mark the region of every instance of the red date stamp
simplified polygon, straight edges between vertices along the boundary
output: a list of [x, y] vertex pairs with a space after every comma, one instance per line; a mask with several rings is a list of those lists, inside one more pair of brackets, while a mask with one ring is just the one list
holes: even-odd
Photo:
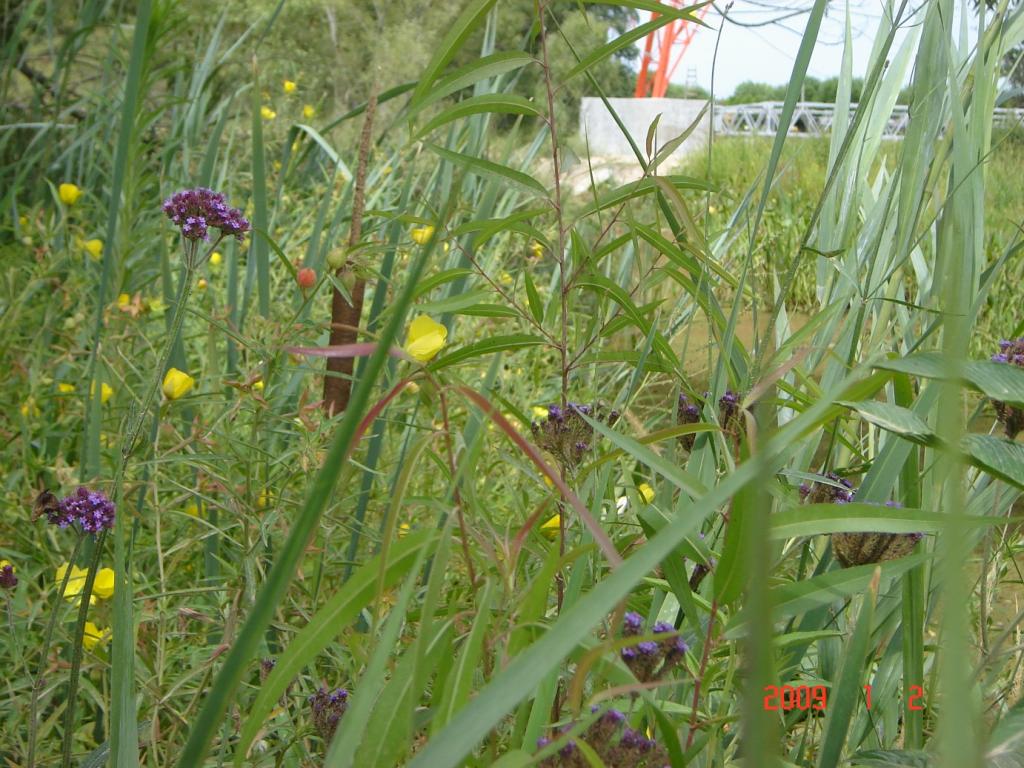
[[[823, 685], [811, 686], [779, 686], [769, 685], [764, 688], [765, 694], [763, 701], [763, 709], [772, 711], [813, 710], [823, 710], [827, 708], [829, 688]], [[922, 686], [914, 685], [909, 688], [910, 695], [907, 700], [907, 709], [915, 711], [923, 710], [924, 692]], [[867, 710], [872, 708], [872, 696], [871, 685], [863, 685], [863, 699]]]

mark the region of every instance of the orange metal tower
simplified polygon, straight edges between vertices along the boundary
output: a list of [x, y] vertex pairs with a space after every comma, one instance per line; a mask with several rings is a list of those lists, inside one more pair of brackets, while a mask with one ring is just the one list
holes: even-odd
[[[666, 25], [649, 34], [646, 38], [634, 95], [636, 98], [653, 97], [664, 97], [673, 74], [699, 28], [699, 24], [687, 20], [675, 19]], [[662, 4], [675, 8], [682, 8], [692, 4], [692, 0], [662, 0]], [[697, 19], [703, 19], [710, 7], [710, 3], [699, 8], [695, 14]], [[653, 74], [650, 72], [653, 64], [655, 68]], [[659, 15], [652, 12], [652, 19]]]

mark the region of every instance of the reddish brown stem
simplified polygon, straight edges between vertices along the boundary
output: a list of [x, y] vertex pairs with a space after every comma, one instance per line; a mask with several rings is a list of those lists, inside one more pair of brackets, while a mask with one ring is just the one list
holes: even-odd
[[[365, 278], [361, 277], [350, 261], [337, 269], [336, 276], [342, 283], [351, 286], [351, 304], [336, 286], [333, 291], [331, 331], [329, 345], [355, 344], [359, 334], [366, 284]], [[354, 190], [350, 231], [348, 241], [349, 249], [354, 248], [360, 241], [365, 202], [365, 183], [370, 150], [372, 143], [372, 128], [377, 102], [377, 88], [375, 84], [370, 93], [361, 134]], [[351, 392], [354, 357], [328, 358], [323, 393], [323, 406], [329, 417], [347, 408]]]
[[706, 671], [711, 643], [711, 639], [717, 608], [717, 601], [713, 600], [711, 606], [700, 668], [695, 680], [694, 691], [691, 708], [691, 717], [686, 747], [688, 751], [692, 745], [697, 727], [697, 710], [701, 686], [701, 682]]

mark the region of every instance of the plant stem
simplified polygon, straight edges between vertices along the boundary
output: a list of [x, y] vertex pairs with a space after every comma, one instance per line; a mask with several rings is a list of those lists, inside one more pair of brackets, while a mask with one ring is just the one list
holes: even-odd
[[[329, 345], [334, 346], [356, 343], [359, 334], [366, 284], [365, 278], [361, 276], [350, 259], [335, 272], [340, 281], [351, 275], [351, 305], [337, 288], [333, 289], [331, 327]], [[350, 251], [356, 247], [360, 241], [365, 202], [365, 183], [370, 149], [372, 142], [372, 129], [378, 98], [376, 81], [374, 81], [367, 106], [361, 135], [353, 198], [351, 222], [348, 243]], [[323, 408], [329, 417], [346, 409], [351, 395], [354, 357], [333, 358], [327, 360], [323, 394]]]
[[32, 692], [30, 702], [30, 715], [27, 764], [28, 768], [35, 768], [35, 747], [38, 727], [37, 718], [38, 702], [40, 690], [45, 684], [44, 674], [57, 619], [71, 575], [73, 566], [77, 557], [84, 539], [84, 535], [79, 535], [69, 560], [68, 565], [58, 591], [56, 607], [51, 614], [44, 639], [38, 675], [32, 681]]
[[[124, 642], [123, 633], [133, 633], [134, 625], [131, 616], [131, 586], [127, 552], [123, 550], [126, 533], [123, 506], [125, 492], [124, 481], [132, 452], [160, 385], [174, 345], [183, 325], [187, 303], [191, 293], [196, 269], [205, 258], [199, 261], [186, 256], [182, 284], [171, 326], [152, 378], [146, 390], [139, 409], [132, 409], [127, 430], [122, 441], [121, 458], [113, 483], [117, 552], [115, 556], [115, 595], [119, 600], [115, 608], [115, 617], [126, 611], [124, 626], [115, 627], [121, 642], [114, 647], [113, 667], [116, 674], [132, 675], [134, 667], [134, 641]], [[75, 705], [83, 652], [83, 638], [92, 590], [108, 532], [105, 528], [97, 537], [92, 559], [81, 596], [81, 603], [75, 632], [72, 659], [65, 710], [62, 761], [63, 768], [70, 768], [73, 743]], [[210, 248], [210, 252], [219, 244], [219, 240]]]

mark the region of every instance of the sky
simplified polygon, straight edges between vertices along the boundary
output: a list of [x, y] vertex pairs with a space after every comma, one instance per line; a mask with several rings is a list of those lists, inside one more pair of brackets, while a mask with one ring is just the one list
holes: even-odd
[[[689, 77], [710, 91], [713, 71], [715, 96], [728, 97], [739, 83], [750, 79], [775, 85], [788, 82], [808, 16], [805, 12], [770, 24], [795, 9], [809, 7], [809, 0], [736, 0], [728, 15], [744, 24], [759, 24], [763, 26], [747, 27], [725, 22], [716, 63], [714, 52], [719, 27], [723, 26], [723, 19], [715, 9], [710, 10], [704, 20], [711, 28], [700, 28], [673, 77], [674, 82], [685, 83]], [[846, 3], [837, 0], [830, 3], [808, 71], [808, 75], [822, 79], [839, 75], [842, 61]], [[863, 76], [868, 62], [873, 41], [878, 31], [884, 8], [882, 0], [849, 0], [852, 33], [854, 45], [853, 60], [854, 76]], [[896, 38], [895, 48], [904, 40], [905, 33], [901, 31]], [[716, 0], [716, 6], [723, 7], [724, 3]]]

